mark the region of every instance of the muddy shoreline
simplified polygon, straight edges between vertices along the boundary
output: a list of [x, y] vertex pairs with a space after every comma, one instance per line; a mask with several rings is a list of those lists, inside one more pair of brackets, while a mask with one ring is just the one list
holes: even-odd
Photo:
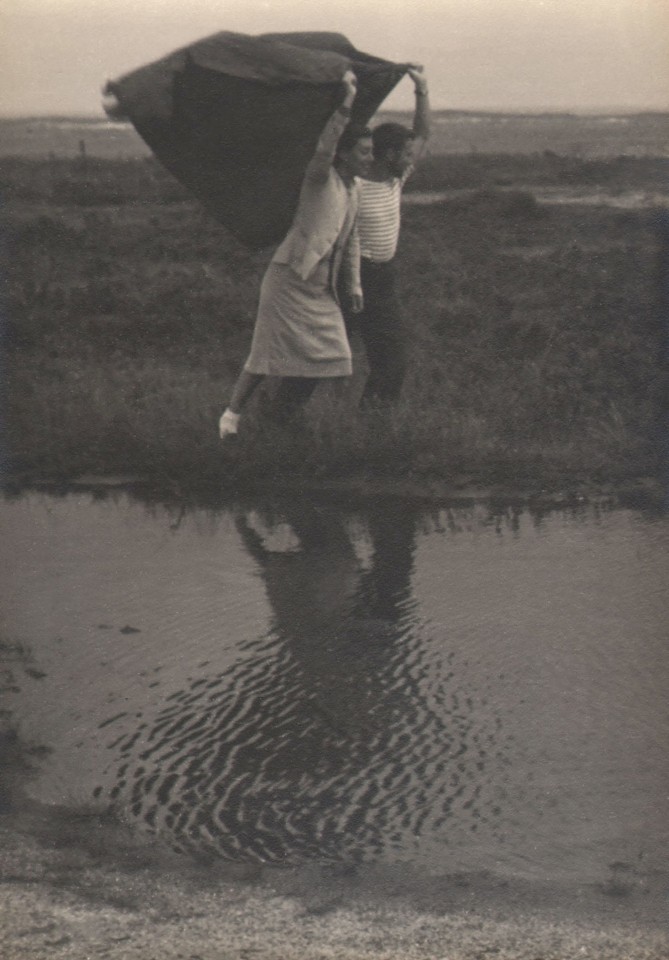
[[200, 863], [137, 837], [129, 827], [98, 814], [37, 806], [24, 798], [0, 818], [2, 895], [0, 909], [4, 960], [40, 960], [47, 957], [80, 960], [103, 956], [115, 960], [197, 960], [247, 960], [363, 960], [473, 960], [491, 955], [504, 960], [577, 960], [661, 960], [669, 953], [669, 937], [661, 922], [666, 909], [662, 883], [637, 882], [632, 872], [618, 871], [606, 885], [563, 886], [531, 883], [485, 875], [418, 876], [404, 865], [389, 871], [370, 866], [349, 870], [313, 865], [285, 868], [219, 862]]
[[70, 492], [120, 490], [143, 499], [157, 502], [176, 501], [194, 505], [223, 506], [236, 499], [284, 497], [292, 495], [361, 503], [377, 499], [412, 501], [417, 504], [454, 506], [489, 503], [550, 508], [562, 508], [588, 504], [628, 507], [650, 507], [661, 510], [668, 502], [669, 490], [660, 478], [646, 475], [606, 481], [588, 477], [578, 478], [559, 476], [535, 478], [492, 477], [488, 480], [466, 475], [442, 479], [401, 479], [365, 475], [336, 478], [276, 478], [244, 484], [243, 490], [237, 485], [211, 481], [164, 479], [138, 475], [85, 474], [71, 477], [7, 477], [3, 484], [4, 493], [13, 496], [37, 490], [61, 495]]

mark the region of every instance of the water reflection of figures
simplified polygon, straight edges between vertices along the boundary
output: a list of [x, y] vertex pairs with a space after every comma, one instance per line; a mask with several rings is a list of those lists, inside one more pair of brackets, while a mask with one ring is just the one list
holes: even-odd
[[358, 558], [339, 510], [302, 504], [279, 517], [297, 537], [297, 545], [287, 550], [271, 549], [243, 515], [236, 522], [245, 545], [258, 564], [273, 613], [273, 630], [299, 666], [311, 704], [338, 727], [363, 740], [369, 735], [370, 716], [379, 711], [382, 699], [379, 685], [394, 655], [393, 649], [402, 632], [403, 609], [410, 592], [415, 516], [405, 512], [401, 518], [379, 511], [368, 522], [372, 549], [368, 570]]
[[[416, 512], [379, 505], [367, 515], [368, 560], [359, 558], [340, 510], [301, 504], [263, 516], [238, 513], [236, 527], [262, 578], [273, 616], [270, 631], [244, 651], [245, 658], [223, 675], [199, 681], [173, 698], [149, 734], [130, 800], [132, 813], [154, 828], [169, 831], [179, 845], [238, 858], [287, 862], [308, 858], [354, 862], [393, 846], [405, 851], [429, 817], [433, 826], [447, 817], [454, 799], [468, 789], [475, 809], [478, 788], [475, 775], [465, 767], [475, 719], [451, 691], [441, 664], [426, 659], [411, 594]], [[135, 748], [131, 737], [120, 750], [128, 760]]]

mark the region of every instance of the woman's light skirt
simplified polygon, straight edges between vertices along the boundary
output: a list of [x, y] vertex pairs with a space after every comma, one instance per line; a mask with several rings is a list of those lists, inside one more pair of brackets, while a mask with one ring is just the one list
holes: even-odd
[[335, 377], [350, 376], [352, 372], [351, 351], [341, 310], [332, 293], [329, 275], [329, 262], [323, 261], [306, 282], [297, 276], [287, 264], [270, 263], [262, 282], [257, 316], [250, 353], [245, 368], [249, 373], [285, 377]]

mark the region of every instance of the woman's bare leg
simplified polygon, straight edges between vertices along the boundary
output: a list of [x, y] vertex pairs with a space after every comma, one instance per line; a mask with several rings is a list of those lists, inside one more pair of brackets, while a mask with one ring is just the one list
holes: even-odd
[[228, 406], [219, 419], [219, 435], [222, 440], [236, 436], [240, 412], [262, 379], [262, 375], [250, 373], [243, 368], [233, 389], [232, 397]]
[[263, 378], [263, 375], [250, 373], [243, 369], [240, 374], [236, 382], [228, 408], [232, 412], [236, 414], [240, 414], [243, 407]]

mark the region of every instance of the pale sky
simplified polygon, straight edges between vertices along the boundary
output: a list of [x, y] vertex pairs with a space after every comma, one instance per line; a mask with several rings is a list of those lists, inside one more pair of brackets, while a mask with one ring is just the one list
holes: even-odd
[[[669, 0], [4, 0], [0, 12], [0, 115], [84, 114], [102, 117], [100, 90], [107, 79], [115, 78], [193, 41], [223, 30], [255, 34], [272, 31], [327, 30], [344, 33], [358, 49], [393, 60], [424, 63], [435, 108], [513, 110], [669, 110]], [[410, 81], [404, 81], [385, 105], [404, 108], [412, 103]]]

